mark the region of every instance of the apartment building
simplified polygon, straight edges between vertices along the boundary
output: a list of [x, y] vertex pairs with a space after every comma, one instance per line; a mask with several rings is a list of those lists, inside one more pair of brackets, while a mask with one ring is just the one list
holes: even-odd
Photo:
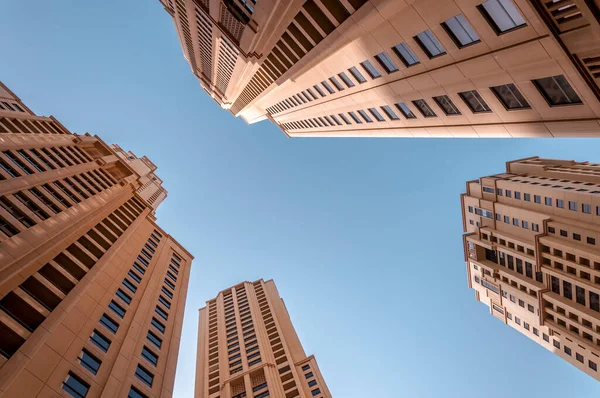
[[[269, 119], [291, 137], [594, 137], [600, 136], [600, 23], [598, 2], [587, 0], [301, 0], [294, 1], [254, 0], [161, 0], [174, 19], [185, 56], [207, 92], [225, 109], [249, 123]], [[239, 9], [243, 16], [239, 47], [230, 36], [223, 9]], [[218, 88], [223, 75], [232, 76], [230, 86]], [[219, 44], [219, 33], [230, 38], [231, 47]], [[213, 41], [208, 35], [205, 25], [209, 17], [212, 24]], [[239, 54], [228, 58], [229, 47]], [[219, 73], [228, 66], [231, 73]], [[248, 47], [248, 43], [261, 44], [256, 47]], [[250, 57], [244, 50], [254, 51]]]
[[464, 232], [464, 247], [469, 287], [475, 290], [475, 298], [489, 307], [490, 314], [599, 381], [598, 367], [600, 362], [600, 164], [533, 157], [507, 162], [506, 172], [466, 182], [466, 193], [461, 196]]
[[249, 397], [258, 398], [272, 397], [283, 398], [304, 397], [332, 398], [331, 394], [320, 371], [314, 356], [306, 356], [284, 304], [273, 281], [264, 281], [262, 279], [255, 282], [244, 282], [220, 292], [216, 298], [208, 301], [206, 307], [200, 308], [195, 398], [238, 398]]
[[139, 158], [115, 145], [108, 145], [97, 136], [73, 134], [55, 118], [36, 115], [12, 92], [0, 82], [0, 395], [4, 397], [125, 397], [134, 398], [167, 397], [172, 395], [192, 255], [156, 223], [155, 210], [168, 194], [156, 174], [156, 166], [146, 157]]

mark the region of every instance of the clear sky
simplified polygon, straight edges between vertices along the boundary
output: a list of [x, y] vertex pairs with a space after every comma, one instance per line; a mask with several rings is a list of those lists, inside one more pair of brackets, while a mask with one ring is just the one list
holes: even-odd
[[0, 78], [37, 113], [55, 116], [74, 133], [90, 132], [154, 161], [170, 195], [158, 211], [158, 223], [195, 255], [187, 302], [174, 396], [193, 397], [198, 308], [221, 290], [244, 280], [275, 279], [307, 354], [314, 354], [335, 398], [542, 397], [599, 397], [599, 383], [491, 316], [486, 306], [475, 301], [474, 291], [468, 289], [463, 255], [460, 198], [467, 180], [504, 171], [505, 161], [533, 155], [600, 162], [600, 140], [557, 140], [289, 139], [268, 121], [249, 126], [218, 107], [199, 86], [182, 54], [172, 21], [157, 0], [40, 0], [20, 1], [0, 0], [0, 25], [4, 34], [0, 51]]

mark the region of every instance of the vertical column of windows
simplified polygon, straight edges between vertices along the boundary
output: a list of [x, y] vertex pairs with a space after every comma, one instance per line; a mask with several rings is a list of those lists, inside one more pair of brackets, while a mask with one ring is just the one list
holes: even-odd
[[[220, 388], [219, 380], [219, 354], [217, 310], [216, 300], [214, 300], [208, 304], [208, 388], [209, 396], [219, 392]], [[227, 338], [228, 343], [231, 342], [237, 341], [237, 335], [234, 340], [228, 336]], [[232, 313], [234, 317], [233, 308], [231, 314], [228, 315], [228, 311], [226, 308], [225, 314], [226, 320]]]
[[264, 324], [267, 331], [267, 336], [275, 357], [277, 367], [283, 387], [284, 391], [290, 390], [289, 396], [298, 395], [296, 383], [295, 381], [278, 331], [261, 282], [254, 282], [254, 287], [259, 306]]

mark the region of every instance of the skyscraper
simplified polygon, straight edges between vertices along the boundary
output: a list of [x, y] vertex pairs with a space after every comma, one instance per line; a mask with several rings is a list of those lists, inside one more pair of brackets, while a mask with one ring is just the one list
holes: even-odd
[[600, 381], [600, 348], [600, 164], [533, 157], [507, 162], [506, 172], [467, 182], [467, 192], [461, 196], [463, 218], [465, 255], [469, 287], [475, 290], [475, 298], [488, 306], [490, 314]]
[[332, 397], [322, 376], [314, 356], [306, 356], [283, 302], [273, 281], [260, 280], [252, 283], [244, 282], [220, 292], [215, 299], [208, 301], [206, 307], [200, 308], [195, 398], [238, 398], [247, 397], [262, 398], [267, 397], [280, 398], [307, 397], [328, 398]]
[[417, 0], [408, 2], [399, 0], [160, 0], [173, 18], [185, 56], [204, 89], [225, 109], [249, 123], [270, 119], [290, 137], [394, 136], [399, 137], [570, 137], [600, 136], [600, 26], [598, 5], [593, 1], [491, 0]]
[[155, 397], [172, 395], [189, 273], [193, 257], [174, 239], [156, 224], [155, 210], [167, 194], [152, 162], [146, 157], [139, 158], [115, 145], [109, 146], [96, 136], [71, 134], [56, 118], [37, 116], [6, 87], [0, 83], [0, 392], [3, 397]]

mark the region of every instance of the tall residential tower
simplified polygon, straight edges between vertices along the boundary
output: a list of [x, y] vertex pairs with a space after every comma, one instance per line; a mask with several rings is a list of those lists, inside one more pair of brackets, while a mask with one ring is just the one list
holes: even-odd
[[600, 164], [532, 157], [507, 163], [506, 172], [467, 182], [467, 193], [461, 196], [463, 218], [465, 255], [469, 287], [475, 290], [475, 298], [489, 307], [490, 314], [598, 380], [600, 361]]
[[600, 13], [598, 0], [285, 0], [160, 0], [173, 18], [185, 56], [202, 86], [220, 106], [249, 123], [270, 119], [290, 137], [386, 136], [403, 137], [600, 137]]
[[244, 397], [263, 398], [306, 398], [310, 397], [325, 398], [332, 398], [313, 355], [306, 356], [290, 319], [289, 315], [273, 281], [260, 280], [252, 283], [245, 282], [220, 292], [215, 299], [208, 301], [206, 307], [200, 308], [195, 398], [240, 398]]
[[115, 145], [107, 145], [98, 136], [72, 134], [54, 118], [37, 116], [0, 82], [0, 277], [0, 394], [4, 397], [167, 397], [172, 395], [190, 267], [193, 257], [175, 240], [156, 224], [155, 209], [167, 195], [156, 173], [156, 166], [146, 157], [139, 158]]

